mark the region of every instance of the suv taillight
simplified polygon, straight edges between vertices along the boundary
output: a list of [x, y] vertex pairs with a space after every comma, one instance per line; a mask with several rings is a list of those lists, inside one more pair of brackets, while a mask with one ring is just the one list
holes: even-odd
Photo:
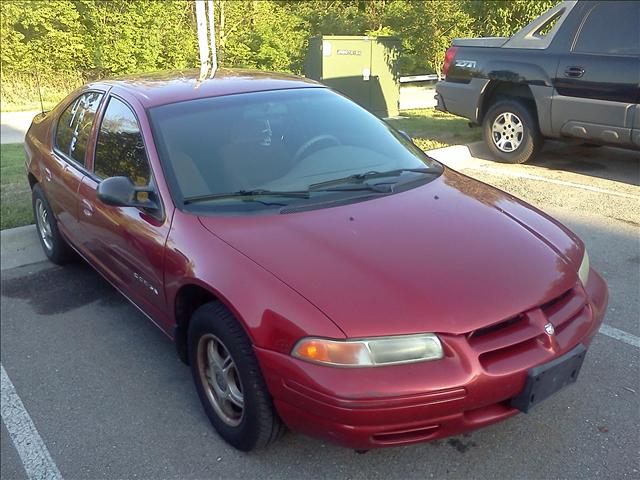
[[444, 61], [443, 65], [442, 74], [445, 78], [447, 74], [452, 62], [455, 57], [458, 47], [452, 46], [451, 45], [446, 52]]

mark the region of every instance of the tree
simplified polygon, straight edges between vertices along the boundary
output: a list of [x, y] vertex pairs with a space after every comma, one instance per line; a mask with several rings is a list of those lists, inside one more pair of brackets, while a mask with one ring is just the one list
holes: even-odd
[[473, 19], [473, 30], [477, 36], [510, 36], [559, 2], [559, 0], [512, 0], [507, 2], [503, 1], [489, 0], [482, 1], [474, 0], [466, 0], [462, 7]]
[[38, 70], [42, 72], [61, 70], [71, 71], [84, 68], [88, 62], [86, 47], [86, 31], [81, 23], [74, 3], [69, 0], [57, 0], [48, 2], [26, 1], [2, 2], [2, 67], [10, 69]]
[[454, 0], [426, 1], [413, 1], [395, 0], [387, 3], [383, 19], [384, 23], [398, 36], [402, 38], [403, 46], [401, 69], [402, 73], [418, 73], [426, 71], [441, 73], [445, 53], [453, 38], [470, 36], [474, 34], [472, 27], [473, 20], [469, 14], [460, 8], [460, 2]]
[[192, 2], [176, 1], [138, 1], [112, 0], [108, 2], [96, 2], [92, 0], [78, 0], [76, 4], [86, 29], [91, 32], [86, 41], [91, 59], [90, 69], [99, 76], [132, 73], [154, 70], [192, 67], [196, 66], [197, 48], [193, 7]]
[[[454, 37], [490, 35], [510, 35], [554, 4], [557, 0], [476, 1], [472, 0], [214, 0], [219, 62], [222, 66], [247, 67], [301, 73], [310, 35], [395, 35], [401, 37], [403, 44], [401, 69], [403, 73], [440, 72], [446, 50]], [[3, 79], [12, 72], [73, 72], [89, 78], [166, 69], [183, 69], [197, 66], [198, 51], [193, 1], [188, 0], [5, 0], [0, 3], [2, 18], [0, 37]]]
[[302, 54], [307, 35], [304, 24], [295, 11], [282, 2], [249, 0], [215, 0], [216, 29], [219, 63], [223, 66], [245, 67], [286, 71], [300, 71]]

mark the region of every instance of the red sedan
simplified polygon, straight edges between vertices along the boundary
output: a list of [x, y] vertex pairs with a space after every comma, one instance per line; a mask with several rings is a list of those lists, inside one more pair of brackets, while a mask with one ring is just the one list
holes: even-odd
[[591, 268], [583, 243], [564, 226], [514, 197], [448, 169], [419, 150], [402, 134], [340, 95], [316, 83], [293, 76], [221, 69], [213, 80], [167, 74], [92, 83], [71, 94], [53, 110], [34, 119], [25, 146], [36, 223], [44, 251], [52, 262], [63, 263], [75, 250], [174, 341], [179, 356], [191, 367], [198, 395], [214, 427], [225, 440], [242, 451], [265, 446], [279, 437], [285, 427], [360, 450], [432, 440], [482, 427], [527, 410], [577, 378], [587, 348], [602, 322], [608, 296], [604, 280]]

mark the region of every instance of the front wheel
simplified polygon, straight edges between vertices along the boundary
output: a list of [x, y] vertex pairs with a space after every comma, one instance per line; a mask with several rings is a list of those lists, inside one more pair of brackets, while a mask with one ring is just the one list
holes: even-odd
[[266, 446], [279, 438], [285, 428], [276, 412], [253, 350], [251, 342], [246, 333], [230, 311], [219, 302], [215, 301], [206, 304], [197, 309], [191, 320], [188, 333], [189, 361], [197, 391], [206, 413], [212, 424], [222, 438], [234, 447], [242, 451], [248, 451]]
[[542, 146], [543, 140], [538, 128], [537, 122], [527, 106], [518, 101], [509, 99], [498, 102], [491, 107], [485, 116], [483, 123], [483, 132], [485, 141], [492, 154], [501, 162], [514, 164], [523, 163], [533, 158]]

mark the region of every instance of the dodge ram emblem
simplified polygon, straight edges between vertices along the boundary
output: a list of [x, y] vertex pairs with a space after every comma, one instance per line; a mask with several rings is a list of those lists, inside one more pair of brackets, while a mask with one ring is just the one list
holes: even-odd
[[555, 329], [552, 323], [547, 323], [544, 327], [545, 332], [549, 335], [553, 335], [555, 333]]

